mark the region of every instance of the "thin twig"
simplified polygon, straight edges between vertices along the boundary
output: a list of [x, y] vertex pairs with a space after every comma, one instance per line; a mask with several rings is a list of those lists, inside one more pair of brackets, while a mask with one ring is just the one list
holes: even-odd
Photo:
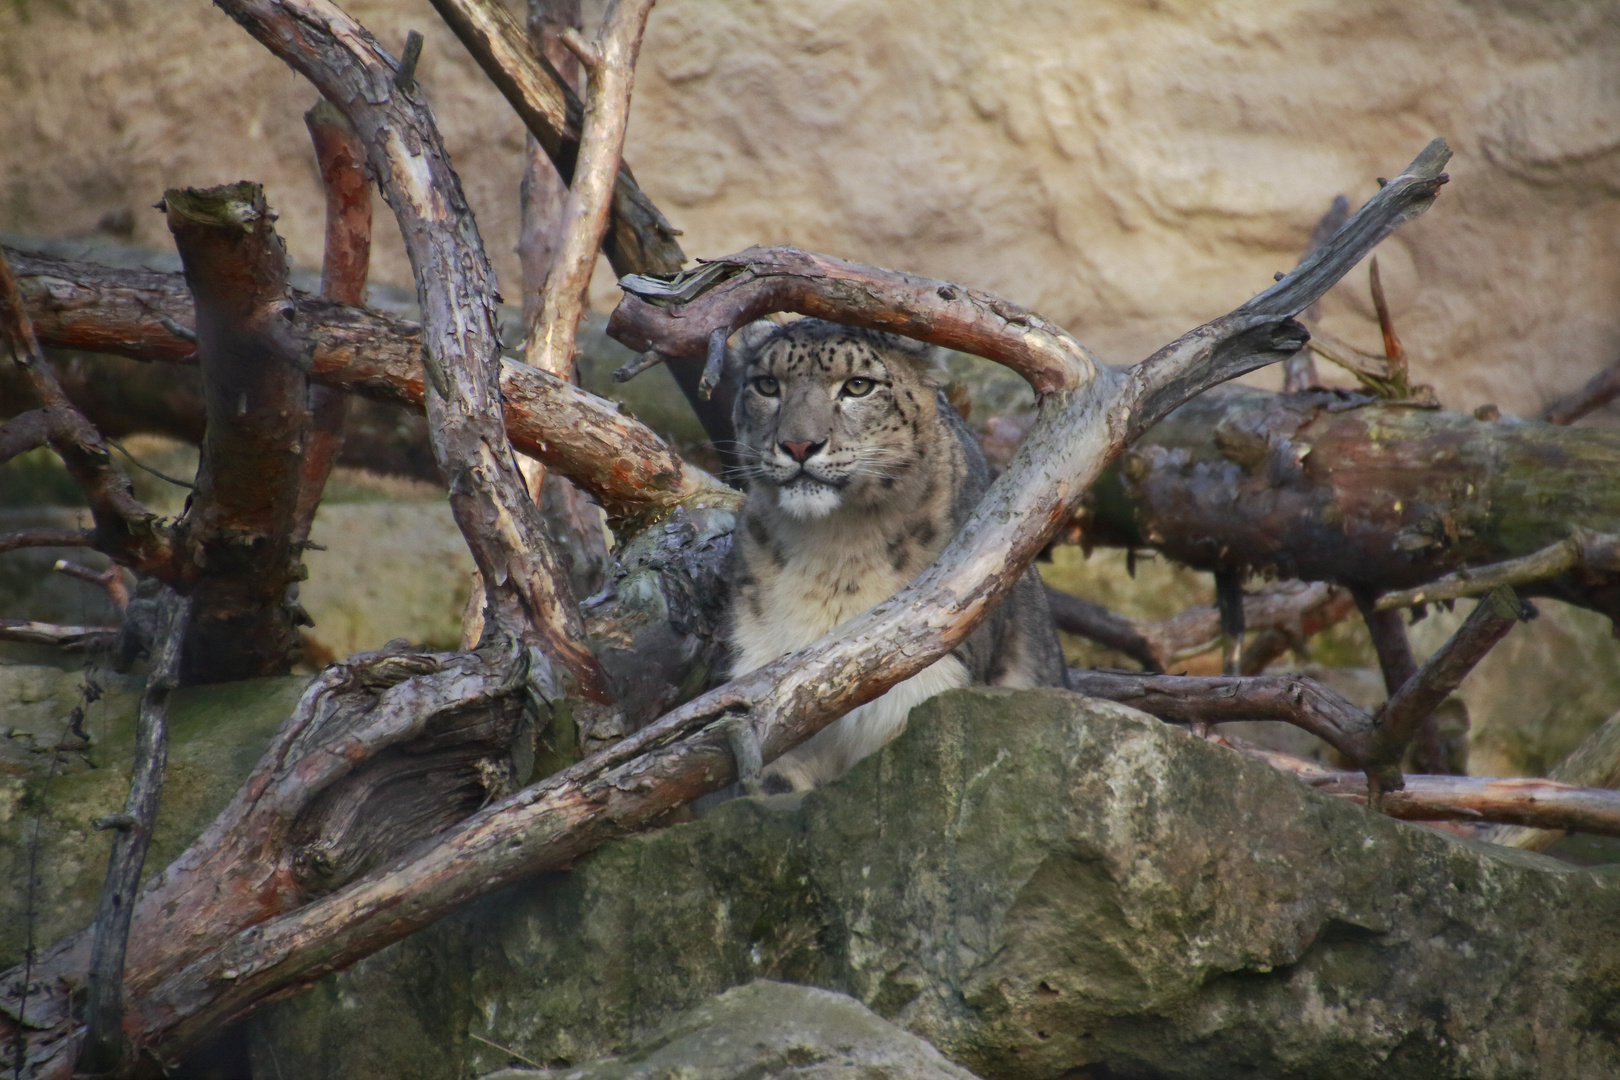
[[1549, 423], [1557, 425], [1569, 425], [1620, 397], [1620, 363], [1597, 373], [1579, 390], [1555, 401], [1543, 411], [1542, 419]]
[[1391, 380], [1397, 388], [1400, 396], [1404, 397], [1409, 381], [1404, 349], [1395, 332], [1383, 289], [1376, 255], [1370, 260], [1369, 277], [1371, 295], [1381, 332]]
[[86, 1031], [78, 1071], [106, 1075], [118, 1070], [125, 1057], [123, 983], [124, 962], [134, 903], [162, 791], [167, 751], [167, 715], [169, 698], [178, 682], [183, 644], [188, 628], [190, 601], [172, 593], [165, 597], [161, 641], [154, 644], [151, 670], [140, 707], [132, 778], [124, 812], [134, 823], [115, 834], [95, 926], [85, 1008]]
[[55, 571], [99, 587], [105, 591], [117, 609], [121, 613], [127, 608], [130, 597], [129, 589], [124, 580], [124, 568], [114, 562], [106, 570], [98, 571], [72, 563], [65, 559], [58, 559], [52, 567]]
[[1580, 569], [1593, 574], [1610, 575], [1620, 573], [1620, 537], [1577, 529], [1566, 539], [1527, 556], [1450, 574], [1418, 588], [1382, 595], [1375, 604], [1379, 611], [1481, 595], [1501, 586], [1516, 587], [1546, 580], [1571, 570]]
[[93, 547], [95, 534], [93, 530], [43, 527], [39, 528], [18, 530], [0, 534], [0, 553], [28, 548], [43, 547]]
[[0, 640], [23, 643], [48, 645], [70, 651], [94, 651], [111, 645], [117, 638], [120, 632], [118, 627], [64, 625], [34, 621], [0, 618]]

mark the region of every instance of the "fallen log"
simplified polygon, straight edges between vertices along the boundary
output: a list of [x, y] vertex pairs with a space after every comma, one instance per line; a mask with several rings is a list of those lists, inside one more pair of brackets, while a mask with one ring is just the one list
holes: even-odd
[[[1228, 386], [1187, 403], [1160, 423], [1099, 482], [1078, 521], [1077, 538], [1089, 543], [1154, 548], [1194, 568], [1242, 570], [1382, 591], [1417, 588], [1455, 571], [1525, 556], [1566, 539], [1573, 528], [1612, 534], [1620, 520], [1620, 432], [1563, 427], [1515, 418], [1492, 420], [1331, 391], [1274, 394]], [[1523, 587], [1525, 595], [1559, 598], [1609, 615], [1620, 614], [1620, 581], [1612, 576], [1565, 573]]]

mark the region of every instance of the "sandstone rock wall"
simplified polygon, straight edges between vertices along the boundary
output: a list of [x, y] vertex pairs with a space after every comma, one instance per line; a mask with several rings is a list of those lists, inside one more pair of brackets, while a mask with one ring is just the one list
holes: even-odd
[[[1543, 5], [1507, 0], [1229, 0], [1215, 3], [1041, 0], [663, 0], [649, 25], [628, 152], [640, 179], [681, 229], [690, 255], [716, 255], [755, 242], [785, 242], [988, 287], [1064, 323], [1111, 360], [1126, 362], [1247, 297], [1292, 263], [1317, 217], [1339, 191], [1358, 203], [1436, 133], [1452, 140], [1454, 179], [1439, 208], [1383, 247], [1380, 266], [1418, 378], [1435, 382], [1448, 405], [1529, 411], [1620, 356], [1620, 7], [1602, 0]], [[163, 242], [161, 218], [146, 209], [166, 186], [254, 179], [264, 181], [297, 261], [318, 262], [322, 211], [302, 116], [313, 92], [202, 0], [21, 0], [0, 10], [0, 230], [69, 235], [130, 214], [137, 237]], [[423, 0], [357, 0], [345, 5], [396, 51], [410, 27], [427, 35], [421, 72], [509, 297], [517, 296], [515, 232], [523, 131]], [[1326, 328], [1370, 348], [1378, 344], [1362, 274], [1352, 274], [1324, 306]], [[379, 281], [410, 282], [399, 240], [384, 226], [374, 268]], [[601, 273], [597, 299], [614, 295]]]

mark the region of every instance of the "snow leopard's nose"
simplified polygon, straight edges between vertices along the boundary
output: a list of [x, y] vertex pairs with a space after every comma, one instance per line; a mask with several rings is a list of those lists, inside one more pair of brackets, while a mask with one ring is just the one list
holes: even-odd
[[796, 462], [803, 463], [818, 450], [825, 445], [826, 440], [819, 441], [784, 441], [779, 444]]

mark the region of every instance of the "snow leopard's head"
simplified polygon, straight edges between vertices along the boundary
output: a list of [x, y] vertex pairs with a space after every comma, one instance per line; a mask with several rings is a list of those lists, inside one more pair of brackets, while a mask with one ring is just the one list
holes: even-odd
[[804, 318], [781, 326], [748, 354], [735, 404], [735, 426], [750, 486], [766, 485], [775, 492], [779, 508], [800, 521], [823, 518], [840, 509], [870, 510], [911, 494], [911, 481], [939, 438], [940, 401], [924, 347], [896, 336]]

